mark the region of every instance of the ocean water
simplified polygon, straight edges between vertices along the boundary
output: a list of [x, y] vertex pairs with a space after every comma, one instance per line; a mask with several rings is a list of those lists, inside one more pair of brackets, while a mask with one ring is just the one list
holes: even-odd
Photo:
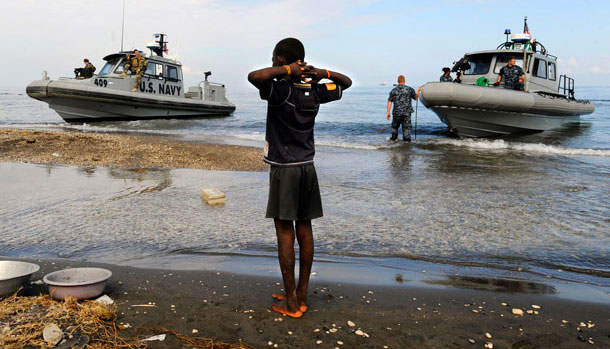
[[[610, 288], [610, 87], [580, 87], [576, 97], [590, 99], [596, 106], [595, 113], [561, 129], [531, 135], [489, 140], [454, 139], [434, 114], [419, 105], [417, 119], [417, 140], [410, 144], [388, 142], [389, 123], [385, 118], [386, 97], [391, 87], [356, 87], [345, 92], [342, 101], [323, 106], [316, 124], [316, 161], [326, 216], [314, 222], [317, 259], [376, 264], [408, 269], [415, 261], [472, 268], [498, 271], [519, 278], [535, 275]], [[0, 255], [55, 257], [108, 261], [126, 264], [175, 256], [186, 258], [207, 255], [272, 257], [275, 253], [275, 237], [271, 221], [264, 219], [268, 173], [224, 172], [189, 170], [121, 170], [105, 168], [0, 163]], [[254, 90], [228, 94], [238, 110], [228, 118], [67, 124], [43, 103], [28, 98], [21, 90], [0, 90], [0, 127], [142, 134], [198, 141], [259, 146], [263, 145], [266, 107]], [[227, 193], [227, 206], [209, 209], [200, 200], [199, 189], [216, 186]]]

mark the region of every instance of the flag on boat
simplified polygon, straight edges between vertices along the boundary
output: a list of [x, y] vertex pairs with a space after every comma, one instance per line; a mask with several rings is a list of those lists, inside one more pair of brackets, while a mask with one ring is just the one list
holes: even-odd
[[529, 36], [531, 42], [532, 38], [532, 37], [527, 24], [527, 16], [524, 20], [524, 28], [523, 33]]

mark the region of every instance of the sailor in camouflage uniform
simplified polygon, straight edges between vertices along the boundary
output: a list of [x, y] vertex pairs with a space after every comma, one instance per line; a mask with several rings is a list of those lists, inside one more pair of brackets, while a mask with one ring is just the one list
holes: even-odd
[[443, 74], [440, 78], [439, 81], [442, 82], [453, 82], [453, 79], [450, 74], [451, 72], [450, 68], [446, 67], [442, 68]]
[[74, 72], [75, 72], [77, 80], [78, 79], [84, 79], [91, 78], [93, 75], [96, 69], [94, 65], [86, 58], [85, 57], [83, 63], [84, 61], [85, 66], [82, 68], [75, 68]]
[[127, 73], [129, 70], [132, 74], [136, 73], [136, 82], [132, 92], [136, 92], [143, 74], [146, 71], [147, 63], [146, 59], [143, 57], [137, 49], [134, 50], [134, 55], [130, 56], [128, 52], [127, 56], [127, 62], [124, 66], [124, 71], [120, 76], [124, 77]]
[[522, 68], [516, 65], [516, 59], [513, 57], [509, 57], [508, 64], [501, 69], [498, 76], [496, 83], [494, 83], [494, 86], [498, 86], [503, 79], [504, 81], [504, 88], [508, 89], [519, 90], [523, 90], [524, 86], [524, 82], [525, 76], [524, 72]]
[[387, 107], [387, 119], [390, 120], [390, 112], [393, 103], [394, 105], [392, 112], [392, 135], [390, 139], [394, 142], [398, 136], [398, 128], [402, 125], [403, 140], [409, 142], [411, 141], [411, 115], [413, 111], [411, 100], [413, 99], [417, 101], [421, 87], [416, 91], [412, 88], [406, 85], [405, 84], [405, 77], [401, 74], [398, 78], [398, 85], [390, 92]]

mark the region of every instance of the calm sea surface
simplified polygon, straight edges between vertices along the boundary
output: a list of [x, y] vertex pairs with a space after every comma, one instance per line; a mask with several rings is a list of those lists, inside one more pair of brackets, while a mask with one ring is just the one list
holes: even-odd
[[[318, 259], [359, 261], [407, 268], [411, 260], [427, 261], [441, 265], [456, 265], [543, 276], [610, 287], [610, 87], [580, 87], [576, 96], [594, 101], [596, 112], [560, 130], [501, 140], [463, 140], [452, 138], [435, 115], [420, 105], [418, 109], [417, 140], [413, 144], [388, 143], [389, 126], [385, 118], [385, 105], [390, 86], [368, 88], [356, 87], [347, 91], [342, 101], [324, 106], [316, 122], [317, 165], [326, 216], [313, 222]], [[187, 170], [146, 170], [132, 171], [102, 168], [0, 163], [0, 255], [58, 257], [126, 263], [147, 257], [218, 255], [274, 256], [276, 246], [272, 222], [263, 218], [267, 193], [268, 173], [222, 172]], [[21, 90], [0, 90], [0, 127], [132, 133], [222, 143], [263, 146], [266, 107], [254, 91], [230, 93], [229, 97], [238, 107], [232, 117], [205, 120], [112, 122], [97, 124], [67, 124], [45, 104], [28, 98]], [[216, 186], [227, 193], [227, 206], [211, 209], [201, 203], [199, 189]]]

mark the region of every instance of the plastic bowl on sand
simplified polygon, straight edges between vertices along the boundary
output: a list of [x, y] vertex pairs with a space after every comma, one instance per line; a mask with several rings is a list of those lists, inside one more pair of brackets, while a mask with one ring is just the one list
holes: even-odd
[[15, 292], [21, 287], [27, 286], [27, 284], [32, 274], [36, 272], [40, 269], [39, 265], [31, 263], [18, 261], [8, 261], [0, 261], [0, 298]]
[[48, 286], [50, 295], [55, 299], [62, 300], [68, 297], [73, 297], [79, 300], [85, 299], [89, 299], [100, 296], [103, 292], [108, 279], [112, 276], [112, 272], [106, 269], [98, 268], [76, 268], [60, 270], [50, 273], [44, 276], [43, 280]]

